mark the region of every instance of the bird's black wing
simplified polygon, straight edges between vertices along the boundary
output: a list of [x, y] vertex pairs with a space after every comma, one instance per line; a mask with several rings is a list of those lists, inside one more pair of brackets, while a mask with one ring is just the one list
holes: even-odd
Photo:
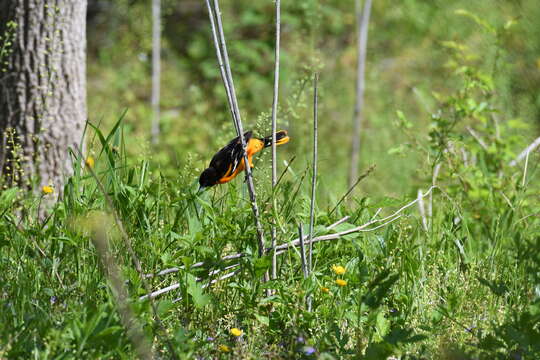
[[[232, 140], [224, 147], [217, 152], [212, 159], [210, 163], [209, 167], [213, 167], [216, 171], [220, 178], [228, 176], [234, 172], [240, 164], [243, 157], [243, 150], [241, 141], [239, 136]], [[252, 131], [244, 132], [244, 136], [246, 143], [252, 136]]]

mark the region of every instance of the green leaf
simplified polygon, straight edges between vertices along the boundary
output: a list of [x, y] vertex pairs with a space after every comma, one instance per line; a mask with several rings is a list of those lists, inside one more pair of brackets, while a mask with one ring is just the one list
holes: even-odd
[[163, 301], [159, 301], [157, 309], [158, 315], [161, 317], [165, 317], [168, 311], [174, 307], [174, 305], [172, 301], [168, 300], [161, 300]]
[[492, 26], [486, 21], [478, 16], [466, 10], [462, 9], [459, 9], [455, 11], [455, 15], [459, 15], [467, 17], [471, 19], [477, 24], [489, 32], [493, 34], [496, 34], [496, 29]]
[[258, 314], [254, 314], [255, 318], [262, 324], [268, 326], [269, 326], [269, 317], [260, 315]]
[[258, 277], [262, 276], [266, 271], [270, 268], [272, 259], [271, 260], [271, 256], [265, 256], [255, 259], [254, 263], [254, 267], [255, 275]]
[[201, 284], [197, 282], [194, 276], [188, 274], [187, 285], [187, 292], [192, 298], [194, 305], [199, 309], [204, 307], [211, 301], [210, 296], [204, 293]]

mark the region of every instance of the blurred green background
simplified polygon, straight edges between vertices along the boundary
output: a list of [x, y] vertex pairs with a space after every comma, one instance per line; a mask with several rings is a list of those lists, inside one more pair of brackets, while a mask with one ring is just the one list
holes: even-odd
[[[370, 21], [366, 73], [365, 114], [361, 139], [361, 172], [374, 163], [378, 168], [356, 191], [376, 196], [404, 194], [425, 180], [420, 169], [429, 162], [413, 149], [411, 140], [398, 125], [397, 111], [402, 111], [412, 126], [408, 131], [419, 139], [427, 139], [433, 115], [439, 106], [435, 95], [444, 96], [458, 87], [452, 53], [460, 52], [462, 61], [478, 68], [493, 78], [496, 90], [494, 102], [504, 120], [519, 120], [515, 131], [527, 144], [537, 135], [540, 122], [540, 10], [536, 0], [477, 0], [473, 1], [419, 0], [375, 0]], [[110, 128], [126, 107], [127, 148], [133, 160], [150, 158], [166, 176], [189, 176], [195, 179], [217, 150], [235, 135], [211, 40], [208, 17], [204, 1], [163, 1], [163, 18], [161, 109], [162, 141], [155, 149], [149, 142], [151, 117], [151, 1], [132, 0], [96, 1], [89, 2], [88, 33], [88, 92], [90, 121]], [[297, 155], [296, 168], [303, 169], [310, 163], [312, 138], [312, 73], [320, 72], [319, 162], [322, 201], [333, 201], [346, 191], [355, 93], [356, 62], [355, 5], [353, 0], [300, 0], [282, 2], [281, 80], [278, 126], [289, 130], [292, 140], [288, 145], [279, 149], [280, 162]], [[261, 135], [269, 134], [272, 97], [274, 50], [274, 3], [270, 0], [256, 1], [223, 1], [221, 5], [234, 78], [245, 128], [254, 129]], [[468, 13], [476, 15], [495, 29], [505, 29], [494, 34], [477, 23]], [[260, 170], [261, 181], [268, 181], [269, 171]], [[264, 155], [258, 164], [269, 163], [269, 155]]]

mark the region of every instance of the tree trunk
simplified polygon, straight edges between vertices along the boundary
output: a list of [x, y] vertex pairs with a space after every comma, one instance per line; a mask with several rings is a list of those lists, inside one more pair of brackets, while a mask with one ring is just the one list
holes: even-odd
[[0, 47], [11, 21], [16, 24], [8, 51], [0, 61], [1, 65], [0, 72], [0, 170], [4, 185], [19, 185], [27, 187], [51, 185], [60, 194], [65, 178], [73, 173], [72, 162], [68, 152], [69, 148], [81, 147], [86, 116], [86, 35], [86, 0], [0, 0], [0, 35], [4, 36], [0, 42]]

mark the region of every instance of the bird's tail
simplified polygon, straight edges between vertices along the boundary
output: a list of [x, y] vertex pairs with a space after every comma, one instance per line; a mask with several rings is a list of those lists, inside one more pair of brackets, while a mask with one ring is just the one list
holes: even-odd
[[[281, 145], [287, 143], [290, 139], [286, 130], [280, 130], [275, 133], [276, 137], [276, 145]], [[265, 141], [264, 142], [264, 147], [270, 147], [272, 143], [272, 136], [270, 135], [261, 140]]]

